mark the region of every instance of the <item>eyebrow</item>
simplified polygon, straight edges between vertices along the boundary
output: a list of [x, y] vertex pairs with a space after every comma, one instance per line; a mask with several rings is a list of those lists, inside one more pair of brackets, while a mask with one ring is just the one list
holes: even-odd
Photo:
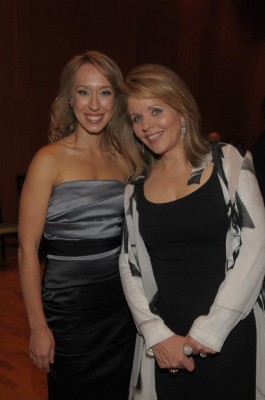
[[[106, 89], [108, 88], [113, 90], [113, 87], [111, 85], [107, 85], [105, 86], [101, 86], [98, 88], [102, 89]], [[89, 89], [90, 86], [86, 85], [79, 85], [75, 88], [77, 89], [80, 88], [80, 87]]]
[[161, 107], [163, 106], [157, 103], [154, 104], [148, 107], [148, 110], [154, 107], [158, 107], [156, 106]]
[[[162, 107], [162, 105], [156, 103], [152, 105], [148, 107], [147, 106], [147, 110], [149, 110], [153, 108], [154, 107], [158, 107], [156, 106], [161, 107]], [[136, 112], [136, 113], [129, 114], [131, 115], [129, 116], [136, 115], [142, 115], [140, 114]]]

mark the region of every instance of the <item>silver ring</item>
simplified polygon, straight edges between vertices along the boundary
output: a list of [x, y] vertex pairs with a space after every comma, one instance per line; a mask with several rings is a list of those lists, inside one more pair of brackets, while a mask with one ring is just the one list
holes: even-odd
[[206, 358], [207, 356], [208, 355], [204, 352], [200, 352], [200, 357], [202, 358]]
[[175, 375], [180, 371], [177, 369], [172, 368], [168, 370], [170, 374]]
[[190, 356], [191, 355], [193, 351], [191, 347], [187, 345], [184, 345], [183, 350], [183, 351], [186, 356]]

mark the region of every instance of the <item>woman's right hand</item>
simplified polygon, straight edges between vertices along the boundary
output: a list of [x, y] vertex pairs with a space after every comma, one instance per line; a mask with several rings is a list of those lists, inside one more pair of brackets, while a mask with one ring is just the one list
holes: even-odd
[[47, 373], [50, 372], [50, 364], [54, 364], [55, 343], [54, 338], [52, 333], [48, 327], [44, 329], [40, 330], [31, 330], [30, 341], [29, 345], [30, 357], [37, 368], [42, 369]]
[[174, 335], [158, 343], [152, 347], [153, 352], [156, 360], [160, 368], [165, 369], [179, 369], [184, 368], [191, 372], [193, 371], [195, 366], [192, 357], [187, 357], [183, 352], [183, 347], [186, 341], [185, 337], [177, 335]]

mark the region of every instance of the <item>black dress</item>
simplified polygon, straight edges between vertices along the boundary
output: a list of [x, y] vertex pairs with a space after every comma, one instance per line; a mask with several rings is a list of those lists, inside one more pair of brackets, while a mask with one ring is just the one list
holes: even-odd
[[[217, 292], [219, 286], [225, 277], [225, 266], [226, 252], [225, 245], [228, 222], [226, 207], [216, 169], [206, 183], [193, 193], [175, 201], [161, 204], [155, 204], [148, 201], [144, 198], [143, 183], [137, 187], [137, 199], [140, 231], [149, 252], [158, 289], [157, 309], [167, 325], [177, 334], [186, 335], [196, 317], [207, 314]], [[195, 369], [193, 373], [183, 370], [174, 376], [156, 366], [155, 378], [158, 400], [255, 400], [256, 368], [256, 330], [253, 312], [237, 325], [226, 340], [220, 354], [209, 356], [205, 359], [195, 356]]]
[[53, 190], [49, 204], [45, 228], [45, 237], [47, 256], [42, 292], [44, 309], [48, 324], [53, 333], [55, 341], [55, 361], [48, 376], [49, 400], [73, 399], [80, 400], [105, 400], [111, 393], [115, 399], [127, 400], [134, 348], [135, 336], [135, 327], [124, 296], [119, 275], [118, 262], [120, 245], [124, 187], [119, 181], [74, 181], [58, 185]]

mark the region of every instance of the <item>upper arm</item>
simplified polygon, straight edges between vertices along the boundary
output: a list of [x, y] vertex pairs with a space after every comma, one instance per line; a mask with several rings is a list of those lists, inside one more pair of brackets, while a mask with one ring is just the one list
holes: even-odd
[[25, 181], [21, 193], [19, 209], [19, 221], [18, 225], [19, 231], [19, 237], [20, 245], [25, 246], [38, 246], [44, 227], [48, 205], [52, 189], [56, 181], [58, 172], [57, 161], [55, 156], [48, 146], [46, 146], [36, 153], [29, 167]]

